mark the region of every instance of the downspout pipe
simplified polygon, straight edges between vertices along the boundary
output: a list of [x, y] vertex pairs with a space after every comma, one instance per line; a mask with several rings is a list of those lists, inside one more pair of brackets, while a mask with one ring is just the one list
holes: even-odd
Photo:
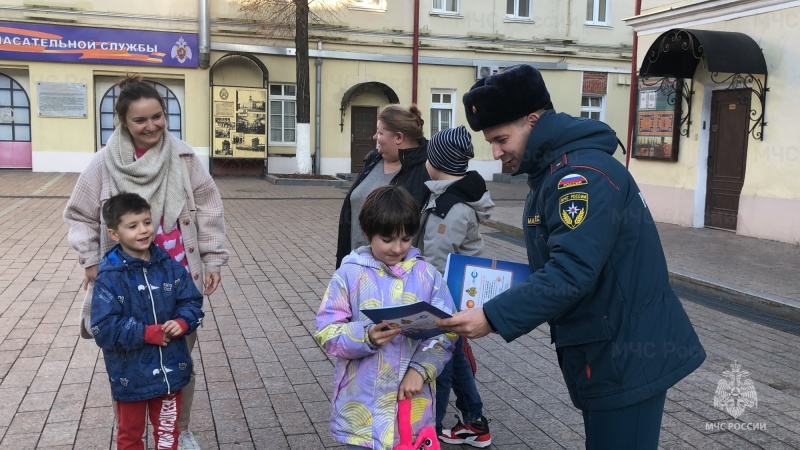
[[210, 23], [209, 0], [199, 0], [199, 57], [198, 64], [201, 69], [207, 69], [210, 65]]
[[417, 91], [419, 64], [419, 46], [420, 36], [419, 27], [420, 5], [420, 0], [414, 0], [414, 20], [413, 41], [412, 64], [412, 104], [416, 104], [418, 95]]
[[[627, 143], [626, 168], [629, 168], [631, 155], [634, 150], [632, 146], [635, 122], [635, 116], [638, 87], [637, 67], [638, 53], [638, 34], [634, 29], [633, 34], [633, 46], [631, 68], [631, 83], [629, 105], [629, 113], [628, 132]], [[636, 0], [635, 5], [635, 16], [641, 15], [641, 0]]]
[[322, 52], [322, 42], [318, 40], [317, 45], [318, 54], [315, 61], [316, 71], [315, 110], [315, 145], [314, 172], [317, 176], [321, 174], [321, 156], [320, 152], [321, 134], [321, 97], [322, 75], [322, 67], [323, 61], [321, 56]]

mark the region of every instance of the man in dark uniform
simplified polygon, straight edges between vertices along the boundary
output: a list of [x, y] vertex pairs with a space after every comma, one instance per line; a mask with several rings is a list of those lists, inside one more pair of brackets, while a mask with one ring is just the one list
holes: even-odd
[[541, 74], [529, 65], [517, 65], [478, 81], [462, 98], [469, 125], [491, 144], [494, 158], [515, 169], [515, 175], [528, 173], [530, 190], [522, 219], [531, 274], [525, 282], [495, 297], [481, 308], [470, 309], [436, 323], [442, 328], [474, 339], [495, 331], [509, 342], [548, 321], [560, 366], [573, 403], [583, 412], [587, 449], [632, 450], [657, 449], [666, 390], [700, 366], [706, 355], [685, 311], [670, 286], [665, 258], [652, 216], [637, 185], [625, 167], [611, 156], [618, 145], [616, 134], [604, 123], [555, 112]]

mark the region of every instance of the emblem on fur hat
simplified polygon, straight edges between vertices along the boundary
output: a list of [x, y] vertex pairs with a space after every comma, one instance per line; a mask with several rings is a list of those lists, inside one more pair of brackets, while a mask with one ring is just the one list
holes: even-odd
[[463, 97], [467, 120], [471, 128], [476, 131], [516, 120], [526, 115], [542, 109], [552, 109], [549, 93], [540, 72], [532, 66], [523, 64], [509, 67], [502, 71], [479, 80], [472, 87]]

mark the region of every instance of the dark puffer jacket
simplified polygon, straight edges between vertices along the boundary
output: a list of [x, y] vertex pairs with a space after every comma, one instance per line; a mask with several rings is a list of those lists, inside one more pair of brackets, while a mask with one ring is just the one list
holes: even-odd
[[146, 325], [162, 324], [169, 320], [180, 319], [188, 325], [187, 335], [196, 330], [204, 316], [202, 309], [203, 298], [190, 278], [185, 267], [170, 258], [168, 254], [151, 244], [151, 259], [146, 261], [128, 256], [118, 245], [111, 249], [101, 261], [93, 292], [91, 320], [91, 328], [96, 342], [103, 350], [104, 358], [114, 400], [128, 402], [157, 398], [179, 390], [189, 382], [193, 366], [184, 336], [171, 340], [166, 347], [144, 343]]
[[669, 283], [666, 261], [654, 221], [639, 189], [629, 172], [611, 156], [617, 147], [617, 137], [605, 123], [547, 111], [533, 126], [518, 173], [528, 173], [531, 190], [526, 201], [523, 224], [531, 274], [526, 283], [515, 286], [485, 304], [484, 312], [495, 329], [509, 342], [548, 321], [560, 366], [574, 405], [584, 411], [598, 411], [621, 408], [640, 402], [663, 392], [700, 366], [705, 359], [705, 352], [687, 315]]
[[[416, 201], [420, 209], [426, 204], [430, 193], [424, 182], [430, 179], [425, 164], [427, 157], [428, 140], [423, 137], [418, 147], [398, 150], [401, 164], [401, 168], [391, 181], [391, 184], [401, 186], [408, 190]], [[352, 192], [367, 176], [382, 158], [377, 150], [373, 150], [364, 158], [365, 166], [359, 174], [345, 197], [340, 214], [336, 258], [336, 268], [340, 267], [343, 258], [352, 251], [351, 244], [351, 206], [350, 197]]]

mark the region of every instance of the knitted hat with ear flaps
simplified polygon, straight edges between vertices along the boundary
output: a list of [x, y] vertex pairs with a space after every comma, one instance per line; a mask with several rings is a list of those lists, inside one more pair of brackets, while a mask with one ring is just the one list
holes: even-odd
[[524, 116], [542, 109], [551, 109], [550, 95], [539, 71], [531, 66], [522, 64], [508, 67], [501, 72], [484, 78], [476, 82], [462, 98], [468, 123], [474, 131], [480, 131], [487, 128], [519, 119]]

